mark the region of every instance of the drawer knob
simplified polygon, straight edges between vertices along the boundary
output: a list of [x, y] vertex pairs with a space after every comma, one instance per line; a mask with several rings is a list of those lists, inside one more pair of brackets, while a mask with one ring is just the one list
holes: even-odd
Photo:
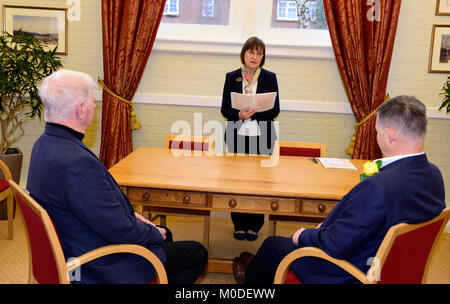
[[185, 195], [183, 198], [183, 203], [188, 204], [190, 201], [190, 196], [189, 195]]
[[234, 208], [237, 206], [237, 201], [234, 199], [230, 199], [228, 203], [229, 207]]
[[144, 192], [142, 196], [143, 200], [148, 201], [150, 197], [150, 193], [148, 192]]
[[273, 211], [274, 211], [278, 210], [279, 206], [278, 201], [272, 201], [270, 206]]
[[320, 212], [324, 212], [326, 208], [324, 207], [326, 206], [320, 203], [318, 206], [318, 211]]

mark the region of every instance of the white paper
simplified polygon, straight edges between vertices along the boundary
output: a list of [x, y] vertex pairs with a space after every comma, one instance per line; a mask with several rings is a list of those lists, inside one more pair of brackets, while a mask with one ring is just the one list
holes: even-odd
[[231, 95], [231, 100], [232, 108], [239, 110], [242, 110], [250, 106], [256, 110], [256, 112], [261, 112], [269, 110], [273, 108], [277, 94], [277, 92], [264, 93], [256, 94], [243, 94], [232, 92]]
[[347, 169], [356, 170], [358, 169], [351, 163], [349, 159], [329, 158], [317, 158], [325, 168]]

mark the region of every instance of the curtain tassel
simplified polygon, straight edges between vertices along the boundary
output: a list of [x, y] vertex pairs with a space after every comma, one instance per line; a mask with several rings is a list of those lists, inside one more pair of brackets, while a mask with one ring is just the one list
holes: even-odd
[[387, 94], [384, 101], [372, 112], [365, 118], [360, 122], [355, 122], [354, 126], [354, 130], [352, 138], [350, 141], [349, 145], [345, 151], [346, 154], [352, 156], [353, 156], [356, 137], [359, 126], [363, 124], [373, 116], [381, 105], [385, 103], [386, 101], [390, 99], [390, 98], [389, 94]]
[[133, 102], [126, 100], [126, 99], [119, 96], [113, 92], [107, 87], [102, 79], [98, 78], [98, 82], [101, 87], [110, 95], [127, 104], [130, 106], [130, 126], [132, 131], [141, 129], [142, 127], [141, 123], [139, 122], [137, 117], [134, 111], [133, 104]]

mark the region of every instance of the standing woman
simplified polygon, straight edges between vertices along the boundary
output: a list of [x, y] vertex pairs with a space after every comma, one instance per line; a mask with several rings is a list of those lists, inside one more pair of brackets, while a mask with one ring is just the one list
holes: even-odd
[[[233, 153], [258, 154], [266, 155], [271, 154], [275, 141], [277, 138], [273, 121], [278, 115], [280, 110], [279, 105], [279, 97], [277, 79], [275, 73], [269, 71], [261, 68], [265, 62], [265, 45], [263, 41], [256, 37], [252, 37], [247, 40], [242, 48], [240, 56], [243, 67], [231, 72], [227, 73], [224, 86], [221, 110], [222, 115], [227, 119], [227, 124], [225, 134], [225, 140], [228, 152]], [[231, 213], [231, 217], [234, 225], [234, 237], [239, 240], [245, 239], [252, 241], [256, 239], [259, 231], [264, 223], [264, 214]], [[276, 92], [276, 100], [272, 109], [262, 112], [256, 113], [255, 109], [248, 107], [240, 111], [231, 107], [231, 93], [234, 92], [244, 94], [254, 94]]]

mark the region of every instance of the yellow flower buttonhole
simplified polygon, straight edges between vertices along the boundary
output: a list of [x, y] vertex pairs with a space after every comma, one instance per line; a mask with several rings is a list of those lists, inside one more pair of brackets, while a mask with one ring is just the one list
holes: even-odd
[[378, 173], [380, 167], [382, 162], [379, 160], [375, 162], [367, 161], [363, 166], [363, 172], [360, 176], [361, 181], [362, 180], [377, 173]]

